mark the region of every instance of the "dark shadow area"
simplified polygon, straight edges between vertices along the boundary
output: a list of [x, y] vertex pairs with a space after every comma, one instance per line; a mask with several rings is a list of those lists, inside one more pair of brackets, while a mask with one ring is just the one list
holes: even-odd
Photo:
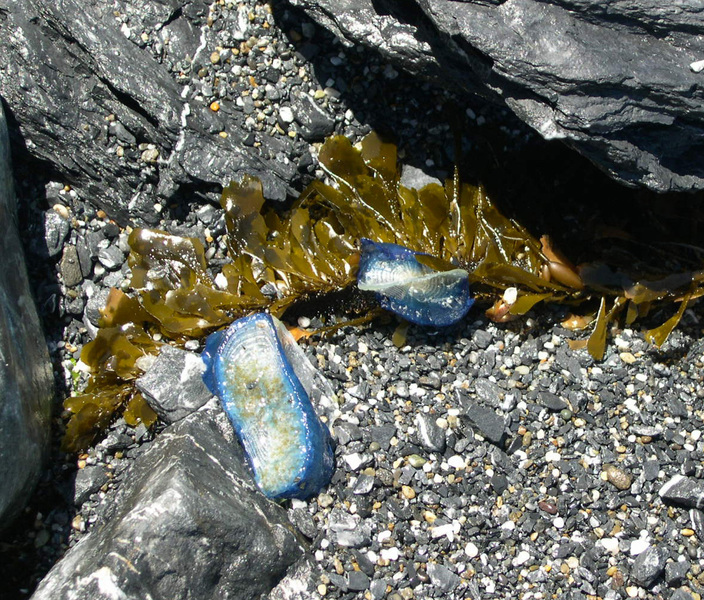
[[[292, 42], [311, 63], [322, 88], [332, 80], [352, 82], [339, 90], [343, 104], [353, 111], [357, 119], [398, 144], [400, 160], [439, 178], [449, 177], [455, 164], [454, 135], [461, 131], [462, 153], [459, 164], [462, 179], [469, 183], [483, 185], [500, 211], [527, 227], [536, 237], [548, 233], [558, 248], [575, 263], [603, 261], [645, 276], [700, 268], [704, 257], [696, 248], [704, 242], [704, 193], [657, 194], [644, 189], [627, 187], [613, 180], [586, 158], [561, 141], [546, 141], [504, 107], [488, 104], [483, 99], [457, 95], [434, 84], [401, 72], [389, 78], [383, 69], [372, 72], [369, 67], [380, 63], [380, 57], [363, 48], [346, 48], [328, 32], [316, 24], [314, 37]], [[272, 9], [283, 32], [300, 31], [303, 23], [313, 24], [308, 17], [287, 5], [275, 4]]]
[[7, 105], [3, 105], [7, 120], [11, 143], [19, 232], [25, 255], [30, 285], [44, 331], [54, 372], [55, 396], [52, 412], [51, 442], [45, 469], [27, 506], [8, 528], [0, 532], [0, 577], [3, 600], [20, 600], [30, 596], [39, 581], [60, 557], [55, 552], [56, 547], [67, 545], [73, 514], [73, 480], [76, 462], [67, 460], [65, 454], [60, 451], [60, 442], [63, 431], [61, 417], [63, 399], [70, 393], [63, 375], [62, 359], [60, 349], [63, 345], [64, 328], [71, 317], [60, 314], [61, 287], [56, 275], [56, 264], [62, 255], [50, 257], [45, 243], [44, 216], [46, 209], [50, 208], [46, 190], [47, 183], [58, 177], [46, 163], [31, 157], [25, 146], [16, 121]]

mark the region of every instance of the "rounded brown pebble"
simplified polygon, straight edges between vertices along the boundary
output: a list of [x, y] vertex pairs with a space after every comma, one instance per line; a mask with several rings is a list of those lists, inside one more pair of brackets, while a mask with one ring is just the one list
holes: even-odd
[[558, 511], [557, 506], [553, 503], [545, 501], [539, 501], [538, 505], [540, 509], [547, 513], [551, 515], [555, 515]]
[[416, 497], [416, 493], [415, 491], [412, 487], [405, 485], [403, 485], [401, 489], [403, 496], [408, 499], [412, 499]]
[[632, 476], [627, 473], [623, 470], [613, 465], [605, 465], [604, 470], [607, 480], [620, 490], [625, 490], [629, 489], [632, 483]]

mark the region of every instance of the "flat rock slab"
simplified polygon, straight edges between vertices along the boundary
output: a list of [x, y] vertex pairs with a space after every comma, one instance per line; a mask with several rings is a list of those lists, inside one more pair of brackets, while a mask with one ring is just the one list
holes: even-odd
[[43, 459], [48, 449], [51, 406], [53, 394], [53, 374], [44, 337], [29, 286], [24, 257], [17, 230], [15, 197], [13, 187], [9, 145], [5, 116], [0, 103], [0, 226], [3, 233], [0, 239], [0, 249], [3, 259], [0, 271], [0, 529], [9, 524], [11, 519], [26, 503], [41, 473]]
[[687, 191], [704, 189], [704, 163], [698, 159], [704, 148], [704, 18], [704, 9], [698, 0], [683, 0], [674, 4], [650, 0], [618, 0], [605, 5], [588, 0], [469, 0], [450, 2], [443, 0], [419, 0], [403, 3], [379, 2], [375, 0], [289, 0], [348, 44], [369, 46], [406, 71], [427, 76], [452, 89], [477, 94], [506, 105], [546, 139], [562, 139], [625, 184], [645, 186], [656, 191]]
[[206, 407], [165, 430], [128, 471], [118, 494], [107, 506], [101, 522], [57, 563], [41, 583], [33, 600], [94, 600], [122, 598], [149, 600], [171, 600], [175, 598], [225, 598], [254, 599], [270, 591], [303, 552], [282, 508], [266, 499], [258, 492], [245, 466], [242, 451], [226, 432], [229, 426], [220, 412]]

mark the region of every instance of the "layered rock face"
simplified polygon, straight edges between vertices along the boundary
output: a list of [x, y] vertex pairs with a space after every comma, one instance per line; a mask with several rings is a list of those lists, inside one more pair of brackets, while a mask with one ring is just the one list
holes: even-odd
[[48, 448], [51, 405], [53, 393], [53, 376], [46, 345], [29, 287], [23, 253], [17, 230], [16, 212], [7, 129], [4, 112], [0, 103], [0, 231], [0, 255], [4, 258], [0, 267], [0, 483], [0, 528], [6, 526], [26, 502], [41, 473], [43, 459]]
[[[207, 27], [208, 3], [199, 0], [127, 1], [114, 5], [96, 0], [10, 0], [0, 19], [0, 45], [6, 64], [0, 72], [0, 92], [5, 97], [26, 147], [35, 156], [48, 162], [66, 181], [119, 222], [140, 217], [147, 222], [157, 214], [153, 209], [155, 194], [167, 199], [182, 185], [222, 184], [248, 173], [261, 177], [268, 199], [284, 199], [296, 168], [288, 159], [292, 154], [292, 142], [284, 138], [259, 149], [243, 143], [242, 114], [225, 106], [205, 106], [200, 91], [191, 84], [190, 74], [211, 65], [211, 58], [203, 53], [206, 36], [217, 34], [216, 28]], [[125, 13], [146, 29], [159, 31], [158, 41], [143, 42], [137, 29], [128, 27], [115, 16]], [[168, 48], [168, 60], [163, 59], [165, 44]]]
[[641, 185], [658, 192], [704, 190], [704, 163], [699, 159], [704, 149], [704, 6], [695, 0], [664, 3], [653, 0], [616, 0], [606, 3], [587, 0], [469, 0], [463, 1], [421, 0], [405, 3], [365, 0], [289, 0], [349, 44], [362, 44], [378, 50], [383, 56], [408, 71], [434, 79], [456, 90], [477, 94], [505, 104], [546, 139], [562, 139], [626, 185]]

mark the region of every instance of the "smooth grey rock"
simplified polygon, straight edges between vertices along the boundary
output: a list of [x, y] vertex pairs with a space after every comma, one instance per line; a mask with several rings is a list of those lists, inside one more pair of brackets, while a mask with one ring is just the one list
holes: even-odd
[[144, 375], [137, 380], [136, 386], [143, 394], [148, 403], [165, 423], [173, 423], [185, 417], [203, 406], [213, 395], [203, 383], [202, 377], [205, 367], [200, 355], [165, 344], [157, 357]]
[[442, 185], [442, 182], [438, 179], [427, 174], [422, 170], [411, 165], [402, 165], [401, 177], [399, 183], [404, 186], [410, 189], [420, 190], [427, 185], [434, 184]]
[[[149, 223], [158, 221], [159, 215], [154, 209], [154, 192], [167, 199], [183, 184], [224, 184], [247, 173], [261, 177], [266, 197], [280, 201], [291, 191], [290, 182], [297, 169], [292, 161], [281, 160], [280, 156], [291, 156], [294, 143], [288, 138], [269, 143], [260, 149], [244, 147], [237, 123], [242, 116], [226, 105], [217, 113], [190, 98], [194, 93], [176, 80], [182, 63], [202, 64], [201, 36], [215, 36], [218, 30], [207, 27], [208, 3], [201, 0], [124, 0], [121, 11], [130, 13], [132, 31], [159, 30], [160, 38], [169, 37], [168, 60], [158, 61], [148, 48], [142, 48], [121, 29], [113, 6], [99, 0], [10, 0], [4, 4], [0, 26], [0, 46], [5, 66], [0, 72], [0, 91], [10, 108], [24, 144], [31, 154], [52, 164], [69, 184], [121, 223], [137, 218]], [[123, 158], [115, 151], [118, 143], [134, 154]], [[140, 145], [153, 144], [145, 158]], [[226, 129], [230, 134], [226, 139], [214, 134]]]
[[631, 578], [639, 585], [646, 588], [650, 588], [662, 574], [665, 569], [665, 563], [667, 556], [666, 550], [654, 546], [650, 546], [643, 552], [636, 557], [631, 572]]
[[444, 593], [448, 593], [454, 590], [460, 583], [460, 577], [445, 566], [435, 563], [428, 563], [427, 568], [428, 575], [432, 584]]
[[704, 147], [704, 74], [689, 66], [704, 58], [704, 8], [699, 0], [665, 3], [654, 0], [616, 0], [605, 5], [588, 0], [469, 0], [450, 2], [443, 0], [414, 0], [403, 4], [373, 0], [289, 0], [349, 45], [366, 45], [406, 71], [434, 79], [452, 90], [476, 94], [505, 105], [547, 139], [562, 139], [620, 181], [658, 191], [686, 191], [704, 188], [704, 163], [698, 159]]
[[221, 412], [205, 408], [165, 430], [135, 462], [127, 473], [116, 497], [108, 504], [100, 522], [56, 564], [38, 587], [33, 600], [112, 600], [119, 598], [134, 600], [170, 600], [176, 598], [225, 598], [254, 599], [270, 591], [303, 552], [288, 524], [284, 510], [261, 495], [253, 483], [240, 446], [232, 440], [229, 425]]
[[667, 501], [693, 508], [700, 508], [704, 507], [704, 483], [699, 480], [681, 475], [676, 475], [662, 486], [659, 492], [660, 497]]
[[49, 442], [51, 404], [53, 394], [53, 374], [44, 337], [29, 287], [24, 257], [17, 229], [16, 203], [13, 186], [9, 144], [5, 116], [0, 103], [0, 230], [0, 254], [3, 258], [0, 274], [0, 526], [4, 528], [25, 504], [39, 477]]
[[370, 579], [368, 575], [361, 571], [354, 571], [354, 570], [347, 573], [347, 586], [348, 590], [357, 591], [364, 591], [368, 589], [370, 584]]

